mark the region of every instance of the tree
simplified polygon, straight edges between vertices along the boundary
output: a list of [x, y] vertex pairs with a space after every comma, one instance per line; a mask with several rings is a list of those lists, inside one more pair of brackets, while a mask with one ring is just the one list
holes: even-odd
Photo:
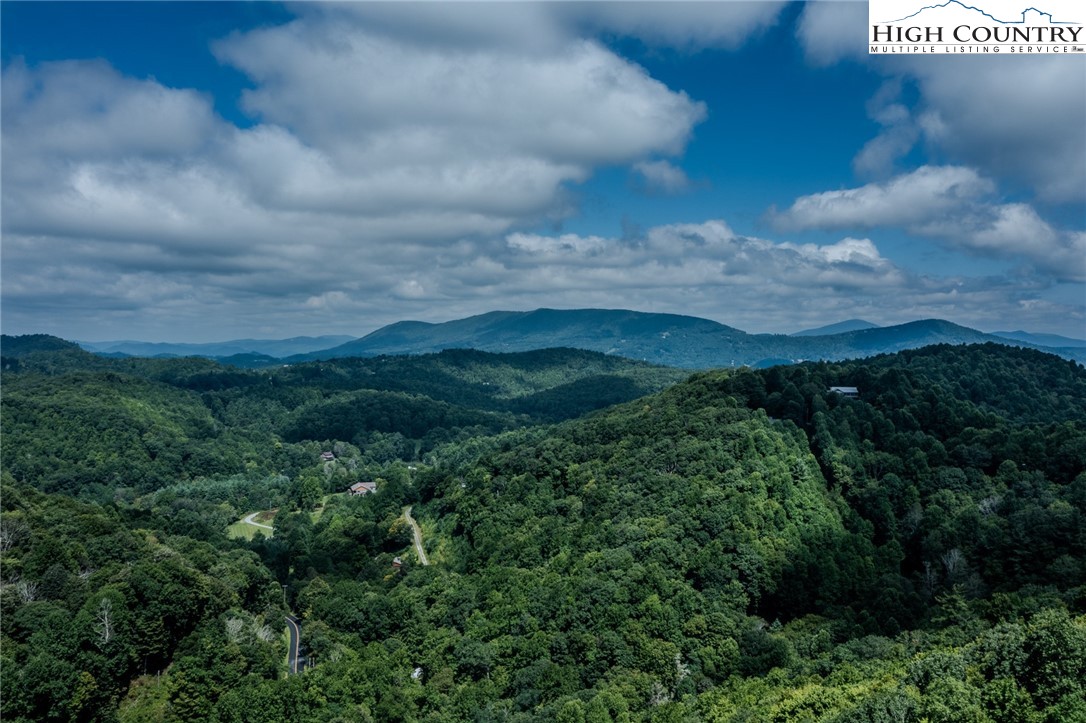
[[315, 470], [307, 469], [296, 476], [291, 488], [291, 499], [296, 509], [307, 511], [317, 507], [323, 498], [323, 484], [321, 478]]
[[94, 627], [95, 631], [98, 635], [96, 642], [99, 648], [104, 650], [108, 644], [112, 641], [116, 634], [112, 601], [107, 597], [103, 597], [100, 602], [95, 618], [95, 623]]

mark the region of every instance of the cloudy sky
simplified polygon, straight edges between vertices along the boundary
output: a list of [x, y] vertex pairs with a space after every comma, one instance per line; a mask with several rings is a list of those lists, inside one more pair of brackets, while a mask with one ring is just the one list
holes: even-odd
[[864, 2], [767, 2], [339, 3], [2, 3], [2, 319], [4, 333], [50, 333], [81, 340], [200, 341], [340, 333], [359, 335], [400, 319], [441, 321], [497, 309], [622, 308], [699, 315], [752, 332], [789, 332], [855, 317], [884, 325], [935, 316], [984, 330], [1026, 330], [1086, 337], [1086, 57], [867, 56]]

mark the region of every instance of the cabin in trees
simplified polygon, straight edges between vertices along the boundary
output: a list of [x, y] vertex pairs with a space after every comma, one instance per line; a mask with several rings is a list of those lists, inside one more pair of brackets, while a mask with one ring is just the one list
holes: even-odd
[[351, 495], [355, 495], [359, 496], [368, 494], [376, 491], [376, 482], [358, 482], [350, 486], [348, 493]]
[[828, 392], [840, 394], [846, 397], [851, 398], [858, 399], [860, 395], [857, 387], [837, 386], [831, 386]]
[[321, 454], [321, 460], [327, 462], [335, 460], [335, 456], [333, 452], [330, 451], [326, 451]]

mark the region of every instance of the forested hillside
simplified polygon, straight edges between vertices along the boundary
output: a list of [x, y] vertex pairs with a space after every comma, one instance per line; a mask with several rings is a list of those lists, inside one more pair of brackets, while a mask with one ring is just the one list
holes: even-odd
[[[647, 397], [669, 379], [662, 370], [578, 351], [506, 356], [461, 351], [421, 358], [345, 359], [250, 373], [195, 360], [103, 360], [49, 344], [3, 363], [3, 720], [240, 721], [1082, 721], [1086, 707], [1086, 369], [1054, 356], [1000, 346], [932, 347], [862, 361], [703, 373]], [[298, 615], [309, 669], [287, 677], [282, 615]], [[245, 512], [275, 509], [272, 535], [230, 540], [225, 528]], [[419, 563], [403, 508], [419, 519], [430, 565]], [[355, 480], [374, 480], [378, 491], [360, 498], [334, 494]], [[830, 386], [855, 386], [858, 399], [828, 391]]]
[[579, 350], [548, 350], [510, 355], [458, 350], [428, 356], [349, 359], [291, 365], [257, 371], [241, 370], [204, 359], [109, 359], [86, 353], [73, 344], [41, 335], [3, 338], [3, 465], [14, 477], [47, 491], [59, 491], [87, 498], [110, 499], [119, 487], [144, 492], [182, 480], [241, 474], [255, 476], [283, 473], [293, 477], [313, 456], [286, 442], [341, 442], [363, 447], [367, 461], [413, 460], [442, 442], [568, 418], [655, 391], [686, 376], [684, 372]]

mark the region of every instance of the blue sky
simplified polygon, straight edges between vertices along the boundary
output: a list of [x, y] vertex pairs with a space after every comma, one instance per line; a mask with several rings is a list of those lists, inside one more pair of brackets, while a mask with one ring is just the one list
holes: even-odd
[[361, 334], [403, 318], [440, 321], [496, 309], [600, 307], [693, 314], [753, 332], [788, 332], [857, 317], [885, 325], [934, 316], [985, 330], [1021, 329], [1086, 337], [1086, 64], [1083, 57], [868, 57], [865, 2], [525, 3], [2, 3], [3, 75], [2, 309], [4, 333], [53, 333], [67, 338], [196, 341], [334, 333]]

